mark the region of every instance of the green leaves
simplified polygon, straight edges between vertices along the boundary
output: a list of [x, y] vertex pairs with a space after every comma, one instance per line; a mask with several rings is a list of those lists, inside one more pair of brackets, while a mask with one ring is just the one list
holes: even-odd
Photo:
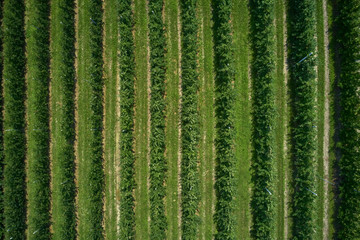
[[149, 19], [149, 23], [150, 61], [151, 81], [150, 112], [151, 125], [150, 128], [150, 187], [149, 191], [150, 201], [150, 209], [151, 223], [150, 221], [151, 235], [151, 239], [165, 239], [167, 226], [165, 213], [164, 198], [166, 193], [165, 188], [166, 174], [167, 166], [166, 168], [165, 149], [165, 101], [164, 97], [165, 93], [165, 48], [166, 44], [164, 32], [164, 26], [162, 18], [163, 0], [155, 0], [153, 1], [149, 1], [148, 9]]
[[340, 63], [338, 71], [340, 75], [337, 82], [337, 86], [340, 93], [338, 97], [340, 113], [339, 119], [340, 123], [339, 138], [341, 145], [338, 149], [340, 152], [339, 170], [340, 174], [339, 179], [339, 206], [337, 220], [339, 226], [337, 238], [342, 239], [360, 239], [360, 159], [359, 155], [360, 123], [359, 111], [360, 107], [359, 91], [360, 85], [360, 68], [358, 60], [360, 59], [360, 34], [359, 30], [360, 20], [360, 5], [358, 1], [350, 0], [352, 1], [337, 1], [337, 9], [338, 15], [334, 23], [337, 31], [335, 37]]
[[134, 164], [135, 158], [133, 150], [134, 137], [133, 133], [134, 125], [134, 87], [135, 69], [134, 46], [134, 42], [132, 33], [133, 27], [133, 19], [131, 7], [131, 1], [119, 1], [118, 3], [120, 27], [119, 26], [120, 40], [119, 48], [120, 50], [119, 62], [120, 60], [120, 110], [120, 159], [121, 163], [120, 178], [120, 233], [120, 239], [135, 239], [135, 214], [134, 209], [135, 205], [133, 193], [135, 186], [134, 173], [135, 175]]
[[314, 54], [310, 56], [300, 63], [298, 62], [316, 50], [315, 31], [315, 1], [309, 0], [296, 1], [291, 0], [289, 3], [288, 14], [288, 42], [289, 56], [290, 78], [289, 82], [291, 97], [291, 131], [292, 147], [291, 151], [292, 155], [293, 182], [294, 190], [291, 203], [293, 223], [292, 232], [294, 239], [312, 239], [315, 228], [313, 219], [314, 203], [315, 196], [308, 189], [314, 189], [314, 162], [316, 146], [315, 136], [317, 130], [312, 127], [316, 124], [315, 91], [315, 79], [316, 75], [315, 68], [316, 63]]

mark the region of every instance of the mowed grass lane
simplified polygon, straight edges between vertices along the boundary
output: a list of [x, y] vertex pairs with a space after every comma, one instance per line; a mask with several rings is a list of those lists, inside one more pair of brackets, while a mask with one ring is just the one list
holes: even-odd
[[235, 234], [237, 238], [244, 239], [250, 239], [250, 219], [251, 221], [250, 202], [250, 151], [251, 147], [250, 143], [251, 135], [251, 103], [250, 98], [251, 94], [250, 90], [249, 67], [249, 60], [250, 62], [249, 52], [250, 44], [248, 40], [249, 28], [248, 29], [249, 22], [248, 1], [244, 0], [233, 1], [231, 19], [233, 30], [234, 68], [235, 66], [235, 79], [234, 86], [236, 94], [235, 107], [235, 130], [236, 134], [235, 141], [235, 157], [237, 160], [235, 167], [235, 174], [237, 193], [235, 200], [235, 209], [236, 223]]
[[148, 189], [149, 167], [149, 151], [148, 146], [149, 132], [150, 130], [148, 124], [149, 119], [148, 84], [149, 73], [148, 62], [149, 58], [148, 45], [148, 19], [146, 1], [142, 0], [135, 0], [133, 4], [133, 8], [135, 27], [134, 31], [135, 51], [135, 121], [134, 129], [135, 139], [135, 177], [136, 181], [135, 198], [135, 224], [136, 238], [145, 240], [150, 238], [149, 221], [149, 202]]
[[178, 24], [179, 6], [178, 0], [167, 0], [164, 5], [164, 15], [166, 31], [165, 33], [166, 37], [167, 50], [166, 57], [166, 127], [165, 131], [166, 147], [166, 152], [165, 152], [168, 165], [166, 189], [166, 199], [165, 206], [168, 222], [167, 239], [173, 239], [175, 240], [180, 238], [180, 206], [179, 197], [180, 193], [179, 184], [179, 177], [180, 171], [178, 163], [180, 156], [179, 128], [180, 126], [179, 109], [180, 91], [179, 87], [180, 75], [180, 54], [179, 37], [180, 25]]
[[77, 105], [78, 117], [77, 121], [78, 125], [78, 167], [78, 239], [103, 239], [103, 229], [102, 225], [103, 215], [102, 193], [103, 189], [102, 148], [102, 96], [103, 92], [102, 87], [102, 7], [102, 1], [82, 0], [78, 0], [79, 17], [77, 37], [78, 45], [78, 94]]
[[118, 102], [117, 98], [118, 92], [118, 83], [117, 79], [118, 69], [118, 11], [116, 7], [117, 1], [115, 0], [108, 0], [104, 2], [104, 55], [104, 102], [105, 106], [104, 111], [104, 160], [105, 180], [104, 221], [105, 235], [107, 239], [118, 239], [117, 224], [117, 212], [118, 204], [116, 192], [118, 188], [117, 183], [116, 168], [118, 163], [119, 157], [117, 153], [118, 144], [117, 139], [118, 132], [116, 128], [119, 120], [117, 116]]
[[288, 224], [285, 207], [287, 207], [286, 202], [287, 197], [285, 196], [287, 192], [285, 188], [289, 174], [288, 163], [289, 159], [286, 151], [287, 147], [284, 145], [288, 143], [286, 139], [287, 131], [287, 123], [289, 118], [287, 110], [287, 101], [288, 103], [287, 89], [285, 75], [286, 68], [285, 63], [285, 36], [284, 36], [286, 25], [284, 17], [285, 17], [286, 6], [283, 0], [275, 0], [275, 23], [276, 45], [276, 70], [274, 82], [275, 104], [275, 121], [276, 123], [274, 127], [275, 137], [275, 162], [276, 176], [275, 180], [276, 208], [276, 229], [275, 233], [276, 239], [287, 239], [286, 229]]
[[199, 206], [200, 223], [198, 237], [200, 239], [212, 239], [215, 230], [214, 225], [213, 218], [215, 198], [214, 183], [214, 166], [215, 162], [214, 141], [215, 134], [214, 103], [214, 80], [213, 51], [212, 20], [211, 22], [211, 1], [207, 0], [201, 0], [196, 4], [198, 5], [197, 10], [199, 25], [199, 32], [198, 36], [199, 46], [198, 56], [199, 68], [199, 98], [198, 102], [200, 126], [199, 157], [200, 163], [199, 167], [200, 187], [200, 196], [201, 198]]
[[50, 177], [49, 154], [49, 80], [50, 76], [49, 69], [50, 54], [49, 43], [49, 28], [50, 24], [49, 20], [50, 8], [50, 1], [31, 0], [26, 2], [26, 41], [27, 63], [27, 72], [26, 76], [27, 82], [27, 158], [28, 165], [27, 176], [28, 180], [27, 185], [28, 211], [27, 222], [28, 220], [28, 239], [50, 239]]
[[75, 138], [75, 47], [75, 28], [74, 24], [75, 18], [75, 4], [73, 0], [67, 0], [65, 1], [51, 1], [51, 13], [50, 30], [51, 40], [50, 44], [51, 52], [50, 77], [51, 75], [50, 90], [50, 118], [51, 140], [50, 153], [52, 177], [51, 182], [51, 192], [52, 208], [51, 208], [53, 239], [76, 239], [76, 225], [75, 198], [76, 192], [75, 179], [75, 150], [74, 146]]

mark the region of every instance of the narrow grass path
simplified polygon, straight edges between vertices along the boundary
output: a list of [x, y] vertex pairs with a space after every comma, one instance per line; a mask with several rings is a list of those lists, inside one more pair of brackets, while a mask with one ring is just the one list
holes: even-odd
[[[76, 224], [75, 201], [76, 190], [75, 181], [75, 151], [74, 147], [75, 137], [75, 65], [75, 29], [74, 25], [75, 17], [75, 3], [71, 0], [65, 1], [51, 1], [51, 19], [50, 23], [51, 33], [51, 40], [50, 44], [51, 50], [51, 66], [50, 70], [51, 74], [50, 91], [50, 116], [51, 140], [50, 157], [52, 169], [51, 189], [52, 191], [52, 210], [51, 208], [53, 239], [57, 240], [64, 239], [76, 239]], [[69, 21], [62, 21], [63, 17]]]
[[116, 154], [116, 149], [118, 147], [116, 140], [116, 126], [118, 119], [116, 113], [118, 103], [117, 100], [117, 84], [118, 60], [117, 56], [118, 44], [118, 22], [117, 15], [116, 0], [106, 0], [104, 8], [104, 81], [105, 86], [104, 93], [104, 102], [105, 106], [104, 113], [104, 143], [105, 193], [105, 204], [104, 219], [105, 235], [107, 239], [118, 239], [117, 224], [117, 215], [116, 192], [116, 172], [114, 166], [118, 157]]
[[146, 1], [142, 0], [135, 0], [133, 8], [135, 27], [134, 31], [135, 51], [135, 123], [134, 127], [135, 141], [135, 177], [136, 181], [135, 198], [135, 223], [136, 239], [143, 240], [150, 239], [150, 231], [148, 222], [149, 216], [149, 205], [148, 186], [147, 184], [149, 175], [148, 154], [149, 149], [147, 144], [149, 135], [148, 122], [148, 109], [149, 105], [148, 100], [147, 84], [148, 72], [148, 32], [147, 28], [148, 24]]
[[276, 49], [276, 75], [274, 84], [275, 90], [275, 108], [276, 106], [275, 125], [275, 166], [277, 178], [275, 191], [276, 199], [276, 226], [275, 239], [287, 239], [285, 228], [287, 224], [285, 210], [286, 206], [285, 187], [287, 181], [286, 172], [289, 172], [287, 161], [288, 161], [287, 153], [285, 152], [286, 136], [287, 121], [289, 118], [286, 107], [287, 101], [287, 95], [285, 75], [286, 68], [285, 65], [285, 45], [284, 32], [286, 27], [284, 14], [287, 9], [283, 0], [276, 0], [275, 3]]
[[250, 226], [251, 222], [250, 201], [250, 196], [251, 192], [250, 185], [250, 150], [251, 146], [250, 142], [251, 136], [251, 112], [249, 66], [250, 57], [249, 56], [250, 47], [248, 39], [249, 30], [248, 29], [249, 20], [248, 1], [243, 0], [233, 2], [232, 13], [231, 17], [233, 28], [234, 61], [235, 71], [235, 81], [234, 85], [236, 94], [235, 107], [235, 129], [236, 133], [235, 142], [235, 156], [237, 160], [236, 166], [235, 177], [237, 185], [237, 195], [235, 199], [235, 203], [236, 229], [235, 228], [236, 237], [240, 239], [250, 239]]
[[215, 162], [214, 145], [215, 130], [214, 111], [214, 80], [213, 51], [212, 20], [211, 22], [211, 1], [207, 0], [199, 0], [198, 4], [199, 34], [198, 40], [199, 42], [199, 79], [200, 83], [199, 98], [200, 135], [199, 150], [200, 168], [199, 166], [200, 176], [200, 185], [201, 199], [199, 207], [200, 222], [198, 239], [212, 239], [214, 234], [214, 224], [213, 219], [215, 198], [214, 185], [214, 166]]
[[103, 92], [102, 87], [102, 45], [102, 24], [101, 1], [79, 0], [78, 5], [79, 12], [78, 33], [77, 39], [78, 43], [78, 106], [78, 171], [79, 175], [78, 180], [78, 239], [103, 239], [103, 230], [102, 226], [103, 214], [102, 194], [103, 188], [102, 151], [102, 96]]
[[27, 123], [27, 160], [28, 164], [27, 177], [29, 180], [27, 183], [28, 213], [27, 217], [28, 223], [27, 239], [50, 239], [50, 175], [49, 152], [50, 141], [49, 122], [49, 82], [50, 74], [49, 70], [50, 56], [49, 30], [50, 24], [49, 18], [50, 14], [50, 5], [49, 1], [30, 0], [26, 2], [26, 24], [25, 22], [26, 36], [27, 68], [26, 80], [27, 86], [27, 107], [26, 111]]
[[168, 221], [167, 239], [180, 239], [180, 219], [179, 184], [179, 169], [178, 160], [180, 156], [179, 127], [180, 127], [179, 104], [180, 96], [179, 92], [180, 64], [179, 53], [180, 55], [179, 43], [179, 33], [180, 29], [178, 23], [178, 0], [166, 0], [164, 7], [164, 19], [166, 31], [166, 42], [167, 46], [166, 61], [166, 128], [165, 132], [166, 146], [166, 150], [165, 154], [168, 164], [166, 190], [166, 199], [165, 204], [166, 214]]

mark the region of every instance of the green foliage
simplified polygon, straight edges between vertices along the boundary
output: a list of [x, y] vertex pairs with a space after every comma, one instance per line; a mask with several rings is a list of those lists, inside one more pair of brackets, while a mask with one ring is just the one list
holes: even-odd
[[119, 8], [119, 19], [120, 23], [119, 27], [120, 39], [120, 53], [119, 57], [120, 65], [120, 131], [120, 159], [121, 163], [120, 182], [120, 239], [135, 239], [135, 227], [134, 198], [133, 193], [135, 186], [134, 171], [134, 164], [135, 158], [133, 149], [134, 139], [134, 87], [135, 69], [134, 46], [134, 41], [132, 33], [133, 27], [133, 17], [131, 7], [131, 0], [118, 2]]
[[57, 84], [62, 87], [58, 94], [62, 101], [59, 118], [52, 122], [53, 126], [57, 126], [61, 130], [55, 132], [59, 135], [53, 135], [53, 140], [57, 142], [55, 146], [58, 152], [53, 159], [53, 168], [59, 169], [53, 174], [54, 182], [60, 183], [53, 186], [53, 193], [52, 197], [53, 203], [53, 211], [61, 212], [61, 217], [57, 218], [53, 215], [53, 221], [54, 239], [76, 239], [76, 222], [75, 205], [76, 187], [74, 179], [75, 175], [75, 156], [74, 152], [75, 132], [75, 104], [74, 100], [75, 94], [75, 28], [74, 24], [75, 18], [75, 14], [74, 9], [75, 5], [73, 0], [65, 0], [52, 3], [52, 14], [51, 18], [53, 31], [52, 39], [53, 43], [51, 51], [52, 65], [52, 84]]
[[340, 199], [340, 203], [338, 211], [337, 221], [339, 228], [337, 234], [337, 239], [360, 239], [360, 157], [359, 153], [360, 125], [360, 113], [359, 115], [360, 103], [359, 93], [360, 85], [360, 33], [359, 29], [360, 23], [360, 1], [350, 0], [348, 1], [338, 1], [338, 15], [335, 23], [337, 28], [337, 37], [335, 38], [338, 46], [340, 65], [340, 77], [338, 80], [338, 86], [340, 90], [340, 134], [339, 136], [341, 145], [340, 149], [341, 157], [339, 163], [340, 177], [339, 181]]
[[89, 184], [89, 195], [91, 198], [91, 207], [88, 209], [89, 213], [91, 232], [91, 235], [86, 238], [93, 239], [104, 239], [102, 226], [103, 218], [103, 196], [104, 182], [103, 159], [103, 143], [102, 139], [103, 117], [103, 61], [102, 52], [103, 48], [102, 43], [102, 34], [103, 30], [102, 17], [102, 0], [91, 0], [89, 3], [90, 17], [89, 21], [90, 29], [90, 41], [89, 48], [91, 53], [91, 57], [89, 60], [90, 85], [91, 89], [90, 98], [90, 102], [91, 116], [90, 114], [91, 137], [90, 141], [91, 155], [89, 162], [90, 169], [88, 178]]
[[182, 162], [181, 163], [181, 185], [182, 233], [182, 239], [196, 239], [197, 237], [199, 218], [197, 214], [200, 196], [199, 181], [199, 174], [197, 170], [198, 160], [197, 151], [199, 139], [199, 125], [197, 92], [199, 88], [199, 82], [197, 68], [197, 35], [198, 23], [196, 17], [196, 0], [183, 0], [180, 2], [181, 10], [182, 27], [181, 32], [182, 55], [181, 62], [182, 74], [181, 123]]
[[235, 133], [234, 128], [234, 116], [235, 93], [232, 84], [234, 78], [232, 40], [230, 19], [231, 7], [231, 0], [213, 0], [213, 17], [214, 45], [215, 87], [215, 106], [216, 128], [215, 149], [216, 147], [216, 179], [215, 186], [217, 201], [215, 208], [215, 212], [214, 219], [217, 230], [215, 239], [223, 240], [234, 239], [235, 222], [234, 215], [234, 203], [233, 199], [235, 195], [234, 173], [235, 169], [234, 142]]
[[269, 191], [273, 193], [273, 187], [274, 143], [274, 116], [275, 109], [274, 102], [274, 92], [273, 85], [275, 73], [275, 67], [274, 16], [274, 9], [275, 5], [273, 0], [265, 1], [250, 1], [251, 20], [251, 39], [253, 55], [251, 70], [253, 82], [252, 84], [253, 94], [253, 113], [252, 111], [253, 118], [252, 141], [253, 148], [251, 168], [252, 178], [252, 197], [251, 201], [252, 221], [251, 235], [253, 239], [274, 239], [274, 210], [274, 195], [270, 195]]
[[[316, 45], [315, 36], [316, 32], [315, 25], [315, 1], [311, 0], [302, 0], [300, 1], [290, 0], [288, 11], [288, 44], [289, 56], [290, 78], [289, 82], [291, 95], [291, 139], [292, 143], [291, 156], [292, 161], [293, 177], [292, 181], [293, 189], [291, 206], [293, 223], [292, 228], [292, 234], [294, 239], [311, 239], [315, 230], [313, 218], [315, 195], [310, 191], [314, 189], [314, 163], [316, 147], [316, 140], [315, 142], [316, 130], [314, 127], [316, 123], [315, 94], [316, 84], [315, 79], [316, 75], [315, 68], [316, 63], [314, 54], [315, 54]], [[299, 61], [308, 56], [306, 59], [301, 62]], [[314, 55], [307, 56], [311, 53]]]
[[28, 129], [27, 127], [28, 143], [27, 157], [28, 161], [28, 206], [29, 210], [28, 219], [28, 223], [29, 239], [50, 239], [50, 177], [49, 154], [49, 106], [48, 102], [49, 96], [49, 62], [50, 58], [49, 49], [49, 22], [50, 6], [48, 1], [38, 0], [32, 0], [27, 3], [26, 12], [28, 19], [26, 25], [27, 59], [28, 79], [27, 86], [28, 94], [27, 107]]
[[163, 4], [162, 0], [149, 1], [148, 7], [149, 23], [150, 62], [151, 79], [150, 116], [151, 120], [150, 133], [150, 187], [149, 191], [150, 203], [150, 214], [151, 220], [150, 224], [151, 232], [151, 239], [165, 239], [166, 235], [167, 223], [165, 213], [164, 198], [166, 194], [165, 187], [166, 170], [167, 170], [164, 152], [165, 152], [165, 101], [164, 97], [165, 93], [165, 48], [166, 44], [164, 32], [164, 26], [162, 16]]
[[25, 164], [25, 151], [26, 147], [25, 138], [25, 107], [24, 103], [25, 95], [25, 56], [24, 15], [25, 7], [23, 1], [5, 0], [3, 8], [3, 23], [2, 27], [3, 33], [3, 65], [4, 109], [4, 201], [5, 235], [5, 239], [25, 239], [26, 219]]
[[0, 239], [3, 239], [4, 235], [4, 213], [3, 190], [3, 171], [4, 165], [3, 144], [3, 95], [3, 91], [2, 84], [3, 80], [2, 76], [3, 64], [3, 53], [2, 55], [3, 50], [2, 47], [3, 43], [2, 28], [1, 29], [3, 14], [3, 1], [1, 0], [0, 3]]

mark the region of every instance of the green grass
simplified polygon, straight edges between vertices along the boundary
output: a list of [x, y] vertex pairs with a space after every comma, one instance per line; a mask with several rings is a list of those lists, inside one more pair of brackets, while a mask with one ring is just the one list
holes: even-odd
[[250, 222], [251, 216], [249, 204], [250, 204], [250, 174], [249, 170], [250, 166], [250, 155], [251, 121], [250, 116], [251, 106], [249, 98], [250, 94], [248, 73], [249, 61], [249, 51], [250, 44], [248, 41], [248, 30], [249, 16], [247, 3], [249, 1], [242, 0], [233, 2], [232, 15], [233, 35], [235, 72], [235, 89], [236, 93], [235, 114], [235, 131], [236, 129], [235, 155], [237, 160], [235, 176], [237, 184], [237, 195], [235, 200], [236, 208], [235, 212], [236, 218], [236, 237], [240, 239], [250, 239]]
[[104, 15], [104, 31], [105, 35], [104, 46], [104, 70], [105, 90], [104, 101], [105, 107], [104, 124], [105, 128], [104, 139], [104, 150], [105, 172], [105, 207], [104, 218], [105, 236], [109, 239], [118, 239], [117, 226], [117, 202], [116, 193], [117, 185], [116, 166], [118, 158], [116, 149], [118, 146], [116, 141], [118, 116], [116, 115], [118, 104], [117, 100], [118, 88], [117, 78], [118, 66], [118, 60], [117, 56], [118, 46], [118, 22], [117, 18], [118, 14], [116, 6], [116, 0], [109, 0], [105, 2]]
[[178, 11], [178, 0], [169, 0], [165, 2], [164, 8], [166, 32], [166, 42], [167, 46], [166, 63], [167, 70], [166, 73], [166, 128], [165, 132], [166, 146], [166, 157], [168, 164], [166, 190], [166, 197], [165, 206], [168, 222], [167, 239], [179, 239], [180, 235], [180, 222], [179, 209], [180, 205], [179, 198], [179, 171], [178, 167], [179, 151], [179, 97], [179, 73], [180, 61], [179, 57], [180, 51], [178, 44], [179, 39], [178, 34], [179, 32], [177, 20], [179, 12]]
[[284, 11], [286, 11], [286, 7], [283, 0], [276, 0], [275, 3], [276, 47], [276, 75], [274, 84], [275, 92], [275, 105], [276, 109], [275, 122], [276, 122], [275, 127], [275, 165], [277, 180], [276, 192], [275, 192], [277, 201], [276, 206], [277, 210], [276, 215], [276, 230], [275, 235], [276, 239], [285, 239], [285, 218], [288, 216], [285, 216], [285, 196], [286, 172], [289, 173], [289, 169], [287, 169], [288, 164], [285, 163], [288, 159], [284, 149], [287, 121], [289, 118], [286, 108], [287, 96], [285, 83], [284, 62], [284, 27]]
[[200, 83], [199, 98], [200, 135], [199, 150], [200, 168], [199, 166], [201, 200], [199, 206], [200, 222], [198, 239], [212, 239], [214, 233], [213, 210], [215, 200], [214, 183], [213, 181], [214, 173], [213, 167], [215, 162], [214, 149], [214, 139], [215, 133], [214, 129], [215, 125], [214, 118], [214, 78], [212, 30], [211, 11], [211, 1], [207, 0], [200, 0], [198, 4], [199, 33], [199, 78]]
[[[99, 109], [97, 108], [101, 99], [102, 90], [97, 92], [99, 81], [99, 65], [102, 66], [102, 62], [99, 62], [99, 46], [94, 42], [94, 38], [99, 37], [100, 32], [97, 32], [90, 18], [96, 19], [90, 15], [92, 4], [101, 4], [97, 2], [92, 3], [91, 0], [78, 0], [79, 13], [78, 32], [77, 38], [79, 50], [78, 48], [78, 104], [77, 108], [78, 112], [78, 174], [78, 231], [79, 239], [83, 239], [102, 238], [102, 212], [101, 195], [100, 189], [102, 188], [100, 169], [101, 165], [98, 152], [101, 145], [99, 141], [99, 133], [101, 136], [101, 128], [99, 129], [98, 124], [102, 116], [99, 116]], [[101, 24], [101, 20], [95, 19], [99, 21], [95, 24]]]
[[[50, 153], [52, 177], [51, 181], [52, 199], [52, 206], [51, 210], [53, 237], [55, 239], [76, 239], [76, 225], [75, 202], [76, 188], [74, 179], [75, 175], [75, 154], [74, 150], [75, 132], [74, 122], [75, 118], [75, 104], [74, 100], [75, 92], [75, 69], [74, 65], [75, 59], [75, 36], [74, 19], [75, 15], [74, 8], [74, 1], [51, 1], [51, 41], [50, 45], [51, 49], [51, 71], [50, 96], [51, 132], [51, 155]], [[69, 20], [60, 22], [64, 18]]]
[[135, 124], [134, 128], [135, 140], [135, 178], [137, 183], [135, 193], [135, 224], [136, 238], [145, 240], [150, 238], [149, 221], [148, 223], [149, 213], [148, 178], [149, 173], [148, 154], [148, 140], [149, 136], [148, 121], [148, 94], [147, 90], [148, 86], [148, 54], [147, 29], [148, 21], [146, 5], [146, 1], [140, 0], [135, 0], [133, 8], [135, 25], [135, 33], [134, 37], [135, 43], [135, 72], [136, 76], [135, 83]]
[[27, 153], [28, 169], [27, 176], [29, 180], [27, 184], [28, 206], [28, 239], [48, 239], [50, 235], [50, 177], [49, 154], [49, 106], [48, 102], [49, 96], [49, 61], [50, 57], [49, 50], [49, 25], [50, 3], [43, 1], [34, 0], [26, 2], [26, 25], [27, 79], [27, 119], [28, 123], [27, 130]]
[[324, 196], [324, 181], [318, 177], [324, 178], [324, 162], [323, 155], [324, 147], [323, 149], [324, 133], [324, 121], [325, 89], [325, 58], [324, 35], [324, 20], [323, 15], [322, 0], [316, 0], [316, 18], [317, 44], [318, 64], [317, 87], [317, 139], [318, 143], [317, 150], [316, 173], [316, 187], [318, 196], [316, 199], [316, 204], [315, 219], [317, 227], [317, 230], [315, 235], [315, 239], [323, 239], [323, 229], [324, 205], [325, 201]]

